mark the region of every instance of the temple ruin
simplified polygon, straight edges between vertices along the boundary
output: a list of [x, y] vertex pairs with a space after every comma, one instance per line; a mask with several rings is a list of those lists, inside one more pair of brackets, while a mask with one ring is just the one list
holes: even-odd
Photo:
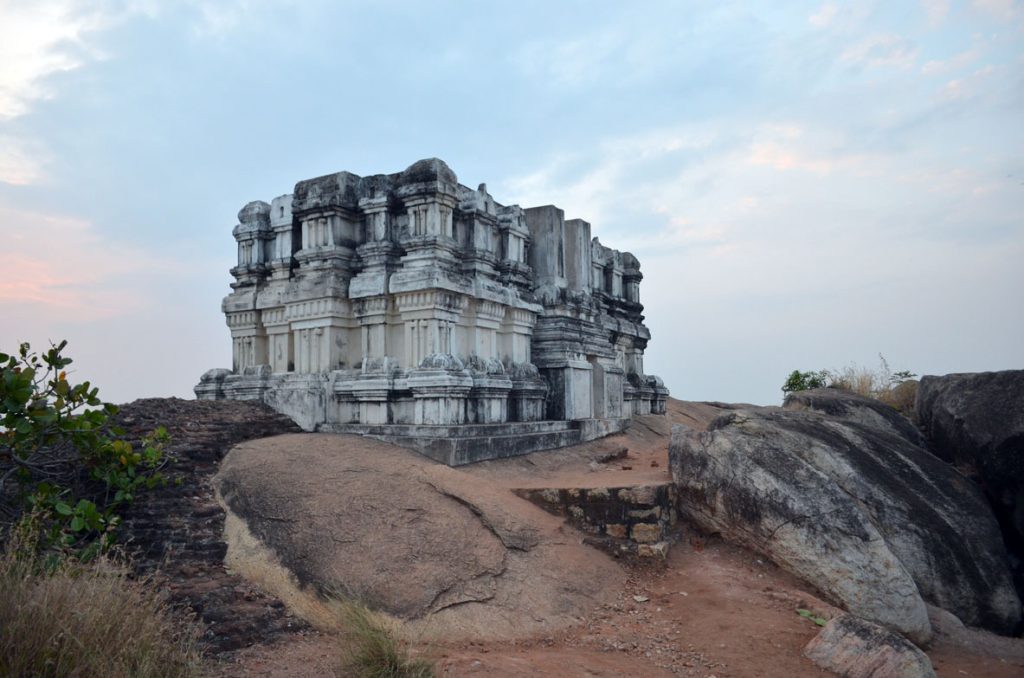
[[233, 233], [238, 245], [238, 265], [231, 269], [233, 290], [221, 304], [232, 336], [233, 368], [208, 370], [194, 390], [199, 399], [260, 399], [309, 430], [361, 433], [404, 444], [452, 465], [562, 446], [621, 430], [633, 414], [664, 413], [668, 392], [659, 378], [644, 373], [643, 354], [651, 335], [644, 324], [638, 290], [642, 275], [636, 257], [601, 245], [585, 220], [569, 219], [555, 206], [527, 208], [497, 204], [482, 183], [476, 190], [462, 185], [444, 161], [428, 158], [399, 173], [361, 177], [345, 171], [297, 183], [293, 193], [243, 206]]

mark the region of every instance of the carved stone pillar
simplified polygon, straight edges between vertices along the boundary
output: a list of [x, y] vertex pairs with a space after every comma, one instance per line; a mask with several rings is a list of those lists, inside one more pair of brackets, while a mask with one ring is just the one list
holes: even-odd
[[349, 296], [354, 299], [387, 294], [391, 275], [400, 265], [399, 258], [403, 250], [393, 241], [392, 220], [388, 208], [388, 197], [384, 195], [379, 197], [364, 198], [359, 201], [359, 207], [364, 212], [366, 242], [355, 249], [362, 263], [362, 271], [351, 280], [349, 290]]
[[270, 222], [270, 205], [262, 201], [252, 201], [238, 212], [239, 224], [232, 230], [238, 246], [238, 256], [237, 265], [229, 271], [237, 280], [231, 285], [235, 289], [253, 286], [266, 277], [269, 271], [268, 261], [274, 237]]

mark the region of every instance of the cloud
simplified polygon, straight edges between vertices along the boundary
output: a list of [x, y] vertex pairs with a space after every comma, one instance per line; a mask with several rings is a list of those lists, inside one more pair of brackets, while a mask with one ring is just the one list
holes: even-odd
[[836, 167], [837, 159], [818, 154], [801, 146], [800, 139], [803, 135], [803, 130], [799, 126], [791, 125], [764, 125], [755, 136], [755, 141], [750, 145], [747, 162], [753, 165], [766, 166], [780, 171], [799, 170], [822, 174], [827, 174]]
[[925, 63], [921, 68], [921, 72], [925, 75], [941, 75], [961, 70], [977, 60], [982, 56], [984, 50], [980, 44], [976, 44], [974, 47], [963, 51], [945, 60], [931, 60]]
[[993, 65], [987, 65], [975, 71], [966, 77], [951, 80], [945, 83], [939, 93], [940, 100], [948, 102], [971, 99], [985, 92], [985, 85], [1001, 70]]
[[[79, 69], [91, 60], [102, 58], [102, 52], [88, 39], [92, 34], [113, 24], [120, 12], [108, 3], [85, 3], [72, 0], [39, 0], [25, 3], [4, 3], [0, 34], [0, 125], [28, 114], [37, 102], [53, 98], [57, 94], [49, 80], [54, 75]], [[0, 182], [16, 185], [34, 184], [45, 179], [44, 168], [48, 155], [43, 144], [37, 140], [5, 133], [0, 128]]]
[[873, 67], [887, 67], [906, 68], [912, 66], [916, 58], [917, 50], [910, 41], [900, 36], [891, 34], [877, 34], [868, 37], [847, 48], [841, 55], [841, 59], [848, 62], [867, 65]]
[[820, 7], [817, 12], [808, 18], [808, 22], [816, 28], [823, 28], [828, 26], [833, 23], [839, 11], [838, 5], [832, 2], [827, 2]]
[[821, 158], [815, 158], [773, 142], [755, 143], [751, 148], [749, 162], [755, 165], [762, 165], [771, 167], [778, 170], [802, 170], [817, 173], [829, 173], [834, 167], [834, 163], [827, 159]]
[[46, 83], [47, 76], [76, 69], [99, 54], [86, 41], [87, 35], [110, 24], [112, 17], [105, 4], [91, 6], [72, 0], [40, 0], [28, 3], [5, 3], [3, 19], [0, 23], [0, 89], [0, 121], [15, 118], [28, 112], [35, 101], [52, 97], [54, 92]]
[[40, 146], [13, 136], [0, 133], [0, 183], [5, 183], [17, 186], [29, 185], [41, 179], [43, 175], [43, 167], [46, 161], [46, 153]]
[[693, 125], [685, 128], [665, 129], [606, 139], [591, 151], [562, 153], [550, 156], [542, 167], [526, 175], [509, 177], [502, 181], [498, 190], [524, 206], [556, 204], [565, 210], [567, 218], [581, 218], [596, 224], [606, 222], [613, 213], [620, 211], [624, 201], [658, 206], [657, 195], [623, 195], [623, 188], [638, 186], [637, 175], [646, 172], [649, 165], [674, 158], [683, 163], [695, 153], [701, 153], [714, 146], [715, 136], [707, 126]]
[[[87, 2], [83, 0], [34, 0], [30, 2], [4, 2], [0, 21], [0, 125], [30, 113], [36, 103], [56, 97], [57, 93], [51, 80], [53, 75], [74, 71], [107, 56], [96, 40], [96, 34], [135, 16], [155, 17], [163, 12], [165, 3], [158, 0], [139, 0]], [[47, 155], [44, 145], [37, 140], [16, 136], [0, 129], [0, 182], [16, 185], [34, 184], [45, 179], [44, 159]], [[194, 13], [193, 30], [199, 37], [221, 37], [241, 24], [253, 12], [253, 7], [268, 4], [244, 0], [222, 3], [190, 2], [190, 9]]]
[[[46, 80], [54, 74], [79, 69], [92, 60], [103, 58], [103, 53], [93, 38], [96, 33], [136, 16], [156, 17], [175, 4], [159, 0], [102, 0], [90, 2], [83, 0], [33, 0], [29, 2], [3, 2], [0, 24], [0, 109], [0, 122], [26, 114], [36, 101], [52, 98], [56, 94]], [[197, 0], [189, 0], [188, 6], [194, 17], [191, 25], [194, 33], [201, 37], [220, 37], [235, 29], [253, 16], [256, 11], [274, 3], [255, 0], [233, 0], [214, 3]]]
[[607, 75], [606, 65], [612, 57], [623, 50], [626, 37], [620, 30], [597, 32], [572, 39], [534, 41], [525, 44], [514, 53], [511, 62], [530, 76], [543, 78], [552, 84], [562, 86], [580, 86], [596, 82]]
[[[30, 306], [35, 316], [63, 319], [94, 320], [126, 314], [138, 309], [146, 302], [139, 284], [146, 276], [169, 272], [168, 266], [141, 250], [121, 245], [101, 237], [89, 222], [71, 217], [51, 215], [0, 207], [0, 237], [6, 246], [0, 251], [0, 267], [4, 272], [0, 285], [0, 302], [6, 305], [21, 304]], [[131, 285], [124, 279], [133, 277]]]
[[922, 4], [926, 15], [929, 27], [935, 27], [941, 24], [946, 17], [950, 8], [950, 0], [922, 0]]
[[1004, 21], [1012, 21], [1024, 15], [1024, 10], [1018, 0], [972, 0], [971, 5], [975, 8], [989, 15], [994, 18]]
[[807, 17], [807, 23], [816, 30], [844, 34], [851, 34], [862, 30], [865, 21], [869, 19], [872, 11], [872, 3], [867, 2], [855, 3], [843, 3], [830, 0], [820, 5], [812, 14]]
[[191, 388], [208, 366], [230, 364], [230, 343], [215, 298], [225, 286], [230, 259], [192, 242], [151, 251], [103, 237], [95, 225], [81, 218], [0, 207], [0, 269], [5, 273], [0, 278], [0, 350], [9, 350], [25, 340], [40, 350], [51, 341], [69, 340], [68, 354], [75, 359], [70, 371], [101, 386], [101, 397], [115, 403], [146, 396], [191, 397]]
[[192, 31], [197, 37], [217, 40], [223, 38], [244, 26], [250, 24], [257, 18], [261, 11], [274, 4], [282, 4], [271, 0], [226, 0], [219, 2], [210, 2], [206, 0], [189, 0], [189, 4], [197, 14], [197, 18], [192, 25]]

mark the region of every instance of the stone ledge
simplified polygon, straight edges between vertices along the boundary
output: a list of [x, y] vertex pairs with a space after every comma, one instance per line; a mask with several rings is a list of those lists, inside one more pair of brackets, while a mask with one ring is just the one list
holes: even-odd
[[411, 449], [436, 461], [455, 466], [567, 447], [623, 431], [629, 424], [629, 419], [592, 419], [573, 421], [554, 420], [484, 424], [438, 425], [385, 424], [322, 424], [316, 429], [320, 432], [361, 435]]

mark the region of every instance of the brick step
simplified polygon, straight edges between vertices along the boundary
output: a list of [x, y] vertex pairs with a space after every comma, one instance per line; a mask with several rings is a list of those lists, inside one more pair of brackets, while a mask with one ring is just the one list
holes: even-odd
[[564, 517], [568, 522], [588, 535], [588, 542], [614, 554], [631, 553], [643, 556], [665, 556], [667, 552], [667, 541], [677, 519], [676, 487], [670, 482], [632, 486], [569, 488], [534, 488], [513, 490], [516, 494], [550, 513]]

